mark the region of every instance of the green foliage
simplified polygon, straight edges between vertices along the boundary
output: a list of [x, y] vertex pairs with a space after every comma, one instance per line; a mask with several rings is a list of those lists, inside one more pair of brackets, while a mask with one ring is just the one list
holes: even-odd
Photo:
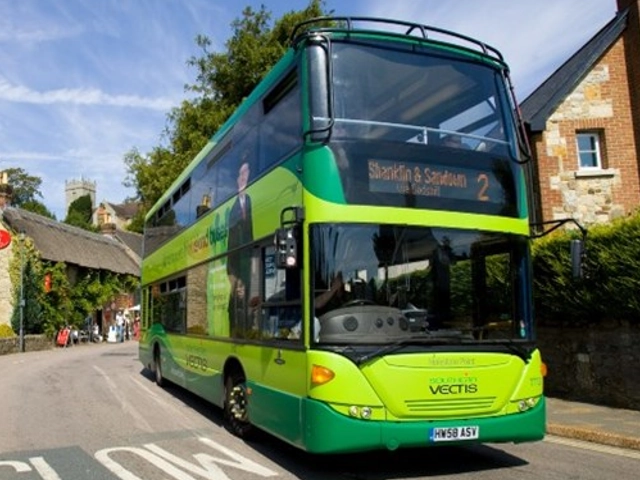
[[[44, 321], [41, 303], [42, 281], [43, 279], [39, 255], [32, 242], [27, 236], [22, 242], [18, 235], [14, 239], [13, 257], [10, 262], [9, 271], [12, 282], [14, 303], [17, 308], [13, 309], [11, 320], [12, 327], [15, 332], [20, 331], [20, 320], [22, 315], [23, 333], [38, 334], [44, 332]], [[21, 300], [25, 301], [21, 309]]]
[[96, 232], [97, 228], [92, 224], [93, 207], [91, 198], [89, 194], [76, 198], [69, 206], [67, 215], [63, 223], [78, 227], [88, 231]]
[[[14, 307], [11, 321], [14, 331], [19, 331], [21, 287], [22, 285], [25, 304], [22, 314], [25, 334], [37, 334], [44, 333], [53, 337], [64, 325], [82, 326], [85, 318], [120, 294], [134, 292], [139, 286], [139, 279], [133, 276], [118, 274], [101, 270], [80, 270], [73, 284], [69, 281], [67, 264], [60, 262], [54, 264], [42, 261], [30, 238], [26, 236], [23, 244], [16, 235], [14, 239], [14, 247], [9, 269], [13, 289]], [[49, 292], [44, 292], [44, 278], [47, 273], [51, 276], [51, 288]], [[25, 269], [21, 280], [20, 274], [21, 264]]]
[[42, 183], [42, 179], [38, 177], [29, 175], [23, 168], [7, 168], [3, 170], [7, 175], [7, 183], [11, 186], [13, 191], [12, 196], [12, 206], [21, 208], [26, 204], [37, 201], [37, 197], [43, 198], [40, 188]]
[[227, 51], [218, 53], [210, 51], [213, 42], [205, 35], [198, 35], [195, 40], [202, 52], [201, 56], [189, 58], [188, 64], [196, 69], [195, 83], [186, 86], [187, 91], [197, 96], [184, 102], [170, 113], [163, 137], [169, 144], [155, 147], [147, 154], [142, 154], [136, 149], [129, 151], [123, 159], [128, 172], [124, 184], [135, 189], [137, 198], [142, 202], [142, 207], [129, 230], [141, 232], [144, 216], [213, 135], [285, 52], [289, 36], [294, 26], [302, 20], [329, 14], [324, 9], [324, 1], [311, 0], [305, 10], [288, 12], [272, 26], [270, 13], [263, 6], [256, 12], [250, 6], [243, 10], [241, 18], [234, 20], [232, 24], [233, 34], [226, 44]]
[[536, 241], [533, 248], [534, 296], [537, 317], [540, 322], [570, 324], [574, 325], [596, 323], [606, 320], [636, 322], [640, 319], [640, 246], [640, 214], [605, 225], [591, 228], [587, 236], [586, 249], [585, 276], [580, 279], [573, 278], [571, 273], [570, 256], [570, 239], [578, 237], [577, 233], [571, 231], [558, 233]]
[[56, 220], [55, 215], [40, 201], [36, 197], [42, 198], [42, 194], [40, 188], [42, 182], [41, 178], [30, 175], [22, 168], [8, 168], [3, 171], [7, 173], [7, 185], [3, 185], [3, 188], [9, 188], [12, 198], [11, 205], [16, 207]]
[[47, 263], [43, 265], [43, 270], [51, 275], [51, 288], [48, 293], [44, 293], [42, 303], [44, 315], [46, 319], [46, 325], [45, 332], [51, 337], [66, 324], [73, 324], [74, 318], [78, 318], [82, 313], [75, 313], [76, 309], [72, 292], [74, 292], [66, 273], [66, 265], [61, 262], [53, 264]]
[[55, 215], [50, 211], [48, 209], [43, 203], [37, 200], [29, 200], [25, 202], [19, 207], [25, 210], [44, 216], [53, 220], [57, 220]]
[[45, 267], [52, 277], [52, 290], [44, 295], [43, 308], [46, 313], [46, 333], [52, 335], [66, 325], [72, 325], [78, 328], [82, 327], [86, 317], [120, 294], [135, 291], [138, 287], [139, 281], [136, 277], [100, 270], [86, 270], [78, 276], [74, 284], [71, 284], [65, 272], [67, 268], [63, 262]]
[[13, 330], [10, 325], [4, 324], [0, 324], [0, 338], [11, 338], [16, 336], [14, 331]]
[[142, 234], [144, 227], [144, 221], [147, 209], [141, 208], [135, 213], [130, 222], [125, 228], [128, 231]]

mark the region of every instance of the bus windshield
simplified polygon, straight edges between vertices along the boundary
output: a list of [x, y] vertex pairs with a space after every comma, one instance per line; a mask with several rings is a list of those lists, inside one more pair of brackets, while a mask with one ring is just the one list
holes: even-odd
[[456, 342], [490, 342], [498, 340], [519, 340], [531, 338], [528, 309], [525, 291], [528, 280], [528, 251], [525, 238], [509, 234], [469, 230], [391, 225], [323, 224], [312, 227], [311, 245], [313, 280], [314, 315], [319, 321], [319, 342], [333, 344], [384, 344], [421, 335]]
[[[448, 146], [478, 151], [489, 151], [499, 155], [508, 155], [508, 136], [513, 130], [513, 117], [509, 112], [509, 105], [500, 71], [486, 64], [447, 54], [440, 50], [436, 54], [423, 48], [417, 50], [382, 48], [370, 45], [335, 42], [332, 46], [332, 89], [334, 126], [331, 139], [363, 139]], [[327, 119], [315, 116], [316, 126], [321, 127]]]

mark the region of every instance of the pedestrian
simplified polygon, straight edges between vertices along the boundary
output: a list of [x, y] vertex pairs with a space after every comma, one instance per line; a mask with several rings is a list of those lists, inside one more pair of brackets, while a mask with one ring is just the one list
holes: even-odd
[[126, 316], [125, 314], [124, 326], [125, 334], [125, 338], [127, 341], [130, 340], [131, 328], [131, 321], [128, 313]]
[[124, 342], [124, 335], [125, 319], [122, 310], [119, 310], [116, 315], [116, 327], [118, 339], [119, 342]]
[[134, 339], [137, 340], [139, 339], [140, 327], [140, 317], [139, 313], [136, 313], [133, 324], [133, 327]]

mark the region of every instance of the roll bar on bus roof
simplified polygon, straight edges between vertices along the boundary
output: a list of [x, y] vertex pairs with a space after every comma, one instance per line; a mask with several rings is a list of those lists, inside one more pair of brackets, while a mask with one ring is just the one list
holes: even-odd
[[[503, 56], [497, 49], [471, 37], [444, 29], [410, 22], [374, 17], [323, 16], [300, 22], [293, 30], [290, 37], [290, 43], [293, 47], [306, 36], [314, 33], [355, 31], [367, 33], [378, 33], [383, 32], [387, 34], [399, 36], [412, 36], [428, 40], [433, 40], [464, 48], [471, 51], [478, 51], [483, 54], [504, 63]], [[386, 25], [389, 29], [377, 28], [357, 28], [357, 24], [365, 24]], [[399, 28], [396, 32], [392, 27]]]

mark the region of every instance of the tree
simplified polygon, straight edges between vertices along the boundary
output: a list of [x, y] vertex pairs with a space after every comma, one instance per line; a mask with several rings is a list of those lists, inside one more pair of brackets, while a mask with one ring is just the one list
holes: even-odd
[[20, 317], [21, 313], [23, 317], [23, 330], [25, 334], [39, 334], [44, 332], [44, 320], [42, 314], [42, 309], [39, 300], [41, 287], [38, 281], [39, 277], [36, 273], [33, 262], [29, 259], [25, 260], [24, 269], [22, 280], [23, 297], [25, 302], [22, 313], [20, 308], [15, 308], [11, 319], [12, 327], [15, 332], [19, 332]]
[[3, 171], [7, 174], [7, 182], [12, 188], [12, 206], [17, 207], [54, 219], [55, 217], [37, 197], [43, 198], [40, 188], [42, 181], [40, 177], [29, 175], [23, 168], [8, 168]]
[[22, 209], [44, 216], [49, 218], [53, 220], [57, 220], [55, 214], [48, 210], [46, 206], [41, 202], [37, 200], [32, 200], [30, 201], [24, 202], [21, 206]]
[[12, 201], [12, 205], [16, 207], [21, 207], [24, 203], [37, 200], [36, 197], [43, 198], [40, 189], [42, 181], [39, 177], [28, 175], [24, 169], [20, 168], [9, 168], [4, 170], [7, 175], [7, 183], [12, 186], [13, 190]]
[[[19, 333], [21, 316], [24, 334], [39, 334], [44, 332], [45, 322], [41, 303], [42, 297], [42, 275], [40, 258], [30, 238], [26, 237], [16, 239], [12, 258], [10, 262], [9, 271], [12, 287], [12, 294], [16, 308], [13, 309], [11, 320], [12, 328]], [[21, 309], [21, 300], [25, 300]]]
[[135, 148], [126, 154], [124, 160], [127, 170], [125, 186], [133, 187], [142, 206], [130, 229], [140, 231], [145, 214], [202, 148], [206, 142], [222, 125], [238, 106], [286, 51], [290, 34], [297, 23], [310, 18], [326, 15], [323, 0], [312, 0], [304, 10], [288, 12], [271, 27], [271, 14], [262, 5], [258, 12], [247, 6], [242, 13], [242, 17], [232, 22], [233, 34], [226, 44], [227, 52], [215, 53], [209, 50], [213, 43], [206, 35], [197, 35], [196, 42], [202, 51], [202, 56], [190, 58], [187, 63], [196, 69], [195, 83], [184, 86], [187, 91], [196, 94], [196, 98], [184, 101], [168, 115], [163, 139], [168, 140], [168, 145], [155, 147], [145, 156]]
[[93, 225], [92, 220], [93, 211], [92, 208], [93, 206], [91, 198], [89, 194], [76, 198], [69, 206], [67, 215], [63, 223], [75, 226], [89, 231], [96, 232], [97, 228]]

